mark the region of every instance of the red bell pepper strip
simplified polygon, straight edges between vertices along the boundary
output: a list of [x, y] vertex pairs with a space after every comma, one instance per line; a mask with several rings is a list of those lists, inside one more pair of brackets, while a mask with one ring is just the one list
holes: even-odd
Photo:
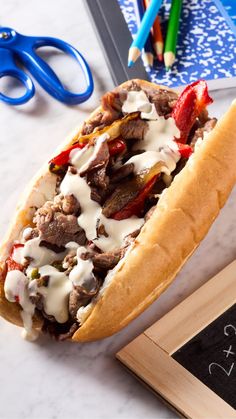
[[193, 152], [193, 151], [192, 147], [186, 144], [183, 144], [176, 141], [177, 147], [178, 145], [178, 150], [181, 155], [181, 157], [188, 158], [190, 157]]
[[76, 144], [75, 144], [66, 150], [62, 151], [59, 155], [55, 156], [54, 158], [49, 161], [49, 164], [53, 164], [57, 166], [61, 166], [67, 164], [68, 165], [70, 152], [74, 149], [81, 149], [85, 147], [86, 143], [78, 143]]
[[186, 143], [189, 133], [196, 119], [204, 109], [208, 105], [213, 102], [212, 98], [209, 96], [206, 82], [203, 80], [199, 80], [186, 87], [182, 93], [179, 97], [174, 108], [172, 112], [172, 116], [174, 119], [177, 127], [180, 131], [180, 136], [177, 140], [182, 143]]
[[[49, 164], [54, 164], [52, 165], [60, 166], [68, 164], [70, 152], [74, 149], [81, 149], [85, 147], [86, 143], [77, 143], [72, 146], [66, 150], [63, 151], [58, 155], [49, 161]], [[118, 138], [108, 143], [110, 155], [113, 156], [122, 152], [126, 149], [126, 145], [124, 141], [120, 138]]]
[[155, 183], [157, 178], [160, 175], [156, 175], [150, 180], [149, 180], [142, 190], [139, 193], [137, 197], [130, 202], [123, 208], [110, 217], [116, 220], [121, 220], [129, 218], [135, 215], [139, 217], [143, 209], [145, 200], [150, 192]]
[[23, 265], [20, 264], [16, 262], [13, 258], [14, 250], [20, 247], [24, 247], [24, 244], [14, 244], [11, 251], [10, 255], [7, 259], [6, 262], [7, 266], [7, 270], [8, 272], [14, 270], [18, 270], [23, 271], [24, 268]]
[[121, 138], [117, 138], [109, 142], [108, 143], [108, 144], [110, 156], [113, 156], [121, 153], [126, 150], [126, 143]]

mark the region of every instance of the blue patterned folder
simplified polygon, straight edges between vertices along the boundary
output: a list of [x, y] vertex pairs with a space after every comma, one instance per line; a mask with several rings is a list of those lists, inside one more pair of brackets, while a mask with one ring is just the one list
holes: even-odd
[[[183, 0], [183, 4], [179, 29], [178, 41], [176, 55], [176, 59], [171, 72], [166, 72], [163, 64], [155, 60], [154, 68], [148, 72], [151, 81], [173, 87], [185, 85], [201, 78], [208, 80], [208, 84], [211, 89], [216, 89], [236, 86], [236, 0]], [[132, 35], [136, 35], [137, 25], [134, 0], [118, 0], [120, 6]], [[164, 0], [159, 13], [164, 37], [165, 37], [166, 30], [171, 3], [171, 0]]]

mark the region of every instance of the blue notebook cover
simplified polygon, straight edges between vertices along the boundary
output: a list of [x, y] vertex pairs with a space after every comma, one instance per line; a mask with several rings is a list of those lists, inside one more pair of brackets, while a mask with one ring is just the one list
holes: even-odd
[[[175, 87], [188, 84], [200, 78], [207, 80], [210, 88], [215, 89], [236, 86], [236, 0], [183, 0], [176, 52], [176, 60], [170, 72], [165, 71], [164, 65], [155, 60], [153, 69], [147, 70], [151, 81], [160, 84], [164, 84], [171, 87]], [[135, 11], [135, 0], [118, 0], [120, 6], [132, 35], [134, 36], [137, 31], [137, 19]], [[171, 3], [171, 0], [164, 0], [159, 13], [164, 39], [166, 32]]]

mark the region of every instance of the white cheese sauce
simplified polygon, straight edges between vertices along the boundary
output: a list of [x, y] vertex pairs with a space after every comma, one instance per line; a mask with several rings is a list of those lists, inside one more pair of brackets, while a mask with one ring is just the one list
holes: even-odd
[[[22, 331], [21, 335], [23, 339], [24, 339], [31, 342], [35, 341], [39, 337], [39, 333], [38, 331], [34, 329], [28, 330], [25, 327]], [[25, 312], [24, 313], [23, 310], [21, 315], [24, 323], [24, 317]]]
[[167, 147], [159, 152], [157, 151], [147, 151], [141, 154], [134, 156], [127, 161], [126, 164], [133, 163], [134, 165], [134, 169], [135, 173], [139, 173], [147, 169], [151, 169], [155, 164], [159, 162], [163, 162], [163, 164], [160, 171], [169, 175], [175, 170], [176, 164], [180, 158], [179, 152], [175, 152], [168, 147]]
[[82, 325], [91, 313], [92, 310], [95, 304], [95, 300], [93, 299], [91, 303], [86, 306], [83, 306], [78, 309], [77, 314], [77, 318], [79, 325]]
[[[22, 236], [24, 247], [15, 248], [12, 259], [21, 264], [25, 262], [25, 258], [30, 258], [30, 264], [26, 271], [26, 275], [20, 271], [11, 271], [7, 273], [4, 287], [6, 298], [10, 301], [15, 302], [17, 297], [23, 310], [21, 314], [25, 326], [24, 337], [30, 340], [35, 340], [37, 333], [32, 328], [32, 319], [34, 312], [35, 306], [28, 298], [38, 293], [43, 296], [44, 311], [55, 318], [58, 323], [63, 323], [67, 321], [69, 316], [69, 309], [68, 302], [70, 293], [74, 286], [85, 286], [89, 282], [93, 283], [94, 278], [93, 271], [93, 264], [91, 260], [84, 260], [79, 256], [88, 250], [73, 242], [67, 243], [65, 251], [58, 254], [45, 247], [40, 247], [40, 238], [36, 237], [30, 240], [26, 240], [31, 228], [26, 228]], [[72, 150], [70, 154], [70, 163], [77, 169], [77, 173], [67, 172], [60, 186], [60, 191], [64, 196], [73, 194], [80, 204], [81, 208], [81, 214], [78, 218], [78, 224], [84, 229], [87, 239], [92, 241], [104, 252], [113, 250], [121, 247], [127, 235], [142, 227], [144, 220], [136, 217], [118, 221], [106, 218], [102, 213], [101, 205], [91, 199], [91, 190], [85, 179], [79, 175], [87, 169], [90, 163], [95, 159], [101, 143], [109, 138], [108, 134], [103, 134], [96, 139], [95, 146], [86, 146], [82, 149]], [[154, 104], [150, 103], [144, 91], [134, 91], [128, 93], [122, 108], [123, 113], [141, 112], [141, 118], [148, 120], [148, 127], [143, 141], [136, 142], [132, 150], [143, 148], [144, 153], [132, 157], [126, 163], [134, 163], [135, 172], [139, 173], [154, 166], [158, 162], [163, 162], [162, 172], [168, 177], [175, 168], [180, 156], [174, 139], [180, 135], [173, 119], [158, 116]], [[79, 323], [84, 323], [96, 301], [110, 283], [114, 274], [125, 261], [121, 260], [115, 268], [109, 272], [97, 297], [88, 306], [79, 308], [77, 315]], [[68, 276], [50, 265], [53, 261], [62, 260], [70, 253], [75, 256], [77, 262]], [[37, 266], [40, 276], [49, 276], [48, 285], [37, 287], [37, 280], [31, 280], [31, 271]], [[40, 206], [45, 203], [47, 193], [52, 200], [55, 188], [55, 177], [50, 183], [48, 191], [44, 192], [44, 199]], [[108, 237], [103, 236], [97, 237], [97, 232], [99, 225], [103, 225]]]
[[60, 190], [63, 195], [73, 194], [80, 204], [81, 208], [81, 214], [78, 218], [78, 222], [81, 227], [85, 230], [87, 238], [92, 241], [97, 235], [96, 226], [97, 222], [100, 212], [100, 207], [97, 202], [90, 199], [91, 190], [87, 183], [85, 179], [81, 177], [77, 174], [72, 174], [71, 172], [67, 172], [60, 186]]
[[25, 336], [32, 340], [36, 338], [36, 334], [32, 330], [32, 318], [34, 313], [35, 305], [31, 303], [29, 298], [28, 287], [29, 280], [24, 273], [18, 270], [13, 270], [7, 273], [4, 285], [4, 289], [7, 300], [11, 302], [16, 302], [16, 296], [23, 310], [21, 314], [25, 330]]
[[80, 246], [77, 250], [77, 256], [76, 254], [77, 260], [77, 264], [71, 271], [69, 275], [69, 278], [74, 285], [79, 286], [83, 286], [87, 284], [85, 283], [91, 280], [91, 278], [94, 278], [93, 272], [92, 272], [94, 267], [92, 261], [88, 259], [89, 260], [84, 260], [80, 258], [81, 254], [87, 252], [86, 248], [82, 246]]
[[84, 148], [80, 149], [75, 149], [70, 152], [70, 157], [69, 155], [70, 163], [76, 168], [77, 168], [79, 173], [85, 171], [89, 166], [91, 162], [95, 159], [100, 146], [102, 142], [106, 141], [109, 137], [109, 135], [105, 133], [101, 135], [96, 139], [95, 146], [87, 145]]
[[144, 91], [140, 90], [141, 91], [131, 91], [127, 93], [127, 97], [123, 104], [122, 108], [122, 112], [125, 113], [131, 113], [139, 111], [141, 112], [141, 118], [144, 119], [154, 120], [158, 118], [158, 115], [155, 108], [155, 105], [149, 102], [149, 100]]
[[[47, 266], [42, 266], [39, 270], [40, 276], [49, 276], [48, 286], [37, 287], [37, 291], [44, 297], [44, 309], [47, 314], [54, 316], [58, 323], [65, 323], [68, 319], [68, 301], [69, 295], [73, 287], [72, 283], [69, 279], [69, 277], [62, 272], [60, 272], [55, 268], [49, 265], [45, 265]], [[34, 289], [33, 293], [36, 291]]]
[[134, 145], [133, 150], [137, 149], [137, 147], [147, 150], [158, 150], [163, 147], [168, 146], [177, 148], [174, 138], [178, 138], [180, 134], [178, 128], [176, 127], [174, 119], [171, 117], [166, 120], [163, 116], [159, 116], [157, 120], [153, 121], [147, 121], [148, 128], [146, 133], [144, 137], [144, 140]]
[[55, 261], [63, 259], [66, 253], [67, 252], [58, 253], [39, 245], [41, 240], [40, 237], [37, 237], [27, 241], [24, 246], [23, 251], [22, 253], [25, 258], [28, 257], [33, 258], [30, 262], [31, 267], [38, 267], [49, 264]]
[[101, 215], [100, 218], [100, 223], [103, 224], [108, 235], [108, 237], [103, 236], [96, 240], [95, 244], [104, 251], [110, 251], [121, 247], [124, 240], [126, 236], [130, 234], [136, 230], [140, 229], [144, 223], [144, 219], [133, 216], [127, 219], [119, 220], [109, 219]]
[[[128, 219], [117, 221], [118, 220], [109, 219], [103, 216], [101, 206], [96, 202], [91, 199], [91, 190], [85, 179], [76, 174], [69, 173], [68, 171], [62, 182], [60, 188], [62, 194], [65, 195], [73, 194], [80, 203], [81, 209], [81, 214], [78, 218], [78, 223], [84, 230], [88, 239], [94, 241], [95, 243], [101, 250], [106, 251], [113, 250], [119, 247], [121, 247], [124, 237], [138, 229], [143, 225], [144, 220], [136, 217], [132, 217]], [[108, 235], [108, 237], [102, 236], [97, 238], [98, 219], [101, 226], [103, 224]]]
[[142, 141], [136, 142], [133, 147], [133, 150], [141, 149], [145, 151], [144, 153], [134, 156], [126, 162], [126, 164], [133, 163], [135, 172], [138, 173], [144, 170], [149, 169], [157, 163], [161, 161], [164, 163], [161, 171], [169, 175], [175, 170], [176, 164], [180, 158], [180, 154], [178, 151], [178, 147], [174, 139], [179, 137], [179, 131], [173, 118], [164, 119], [164, 116], [159, 116], [156, 111], [154, 104], [150, 103], [146, 95], [143, 91], [132, 91], [127, 93], [127, 98], [122, 107], [122, 111], [126, 113], [141, 111], [141, 119], [147, 119], [148, 128]]
[[21, 247], [15, 247], [12, 255], [12, 258], [15, 262], [20, 264], [23, 265], [25, 261], [23, 253], [24, 249], [23, 246], [19, 246]]
[[84, 148], [80, 149], [73, 149], [70, 153], [69, 160], [72, 165], [78, 169], [83, 170], [88, 167], [89, 161], [91, 161], [91, 157], [92, 157], [94, 152], [94, 148], [92, 146], [86, 145]]
[[[69, 316], [68, 307], [68, 303], [69, 295], [73, 288], [73, 285], [88, 286], [93, 285], [93, 277], [94, 279], [93, 270], [93, 264], [91, 260], [81, 260], [80, 255], [88, 250], [82, 246], [78, 246], [78, 244], [70, 241], [66, 246], [69, 251], [77, 249], [77, 263], [68, 276], [63, 272], [59, 272], [56, 268], [49, 265], [41, 266], [39, 269], [40, 276], [48, 276], [49, 278], [47, 286], [38, 287], [36, 279], [29, 282], [29, 295], [34, 296], [38, 293], [43, 296], [43, 304], [46, 314], [54, 316], [58, 323], [63, 323], [67, 321]], [[29, 276], [30, 274], [30, 268], [27, 269]], [[25, 312], [23, 312], [24, 316]]]
[[99, 291], [98, 295], [94, 298], [92, 300], [88, 305], [84, 307], [84, 306], [80, 307], [77, 312], [77, 319], [80, 325], [82, 325], [89, 316], [91, 313], [96, 303], [99, 299], [104, 293], [105, 291], [109, 286], [112, 281], [115, 274], [116, 273], [120, 270], [124, 263], [126, 258], [133, 248], [133, 244], [131, 244], [125, 254], [124, 258], [122, 258], [114, 268], [108, 271], [108, 273], [106, 276], [103, 284]]
[[31, 233], [33, 229], [30, 227], [28, 227], [24, 229], [22, 233], [22, 240], [23, 242], [27, 241], [27, 239]]

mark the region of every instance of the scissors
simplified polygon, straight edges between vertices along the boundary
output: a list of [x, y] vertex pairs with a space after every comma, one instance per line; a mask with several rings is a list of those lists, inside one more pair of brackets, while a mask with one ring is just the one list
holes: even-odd
[[[14, 59], [16, 57], [29, 71], [37, 81], [51, 96], [64, 103], [73, 105], [81, 103], [87, 100], [92, 94], [94, 85], [92, 75], [89, 66], [84, 58], [74, 47], [59, 39], [51, 37], [43, 37], [25, 36], [8, 27], [0, 27], [0, 77], [9, 76], [16, 78], [25, 86], [26, 91], [21, 97], [13, 98], [0, 93], [0, 100], [10, 105], [20, 105], [25, 103], [31, 99], [36, 91], [33, 83], [31, 77], [17, 66]], [[55, 73], [47, 63], [42, 58], [37, 55], [36, 50], [44, 46], [48, 46], [57, 48], [65, 53], [69, 54], [77, 60], [83, 72], [86, 83], [86, 90], [81, 93], [73, 93], [65, 89]]]

